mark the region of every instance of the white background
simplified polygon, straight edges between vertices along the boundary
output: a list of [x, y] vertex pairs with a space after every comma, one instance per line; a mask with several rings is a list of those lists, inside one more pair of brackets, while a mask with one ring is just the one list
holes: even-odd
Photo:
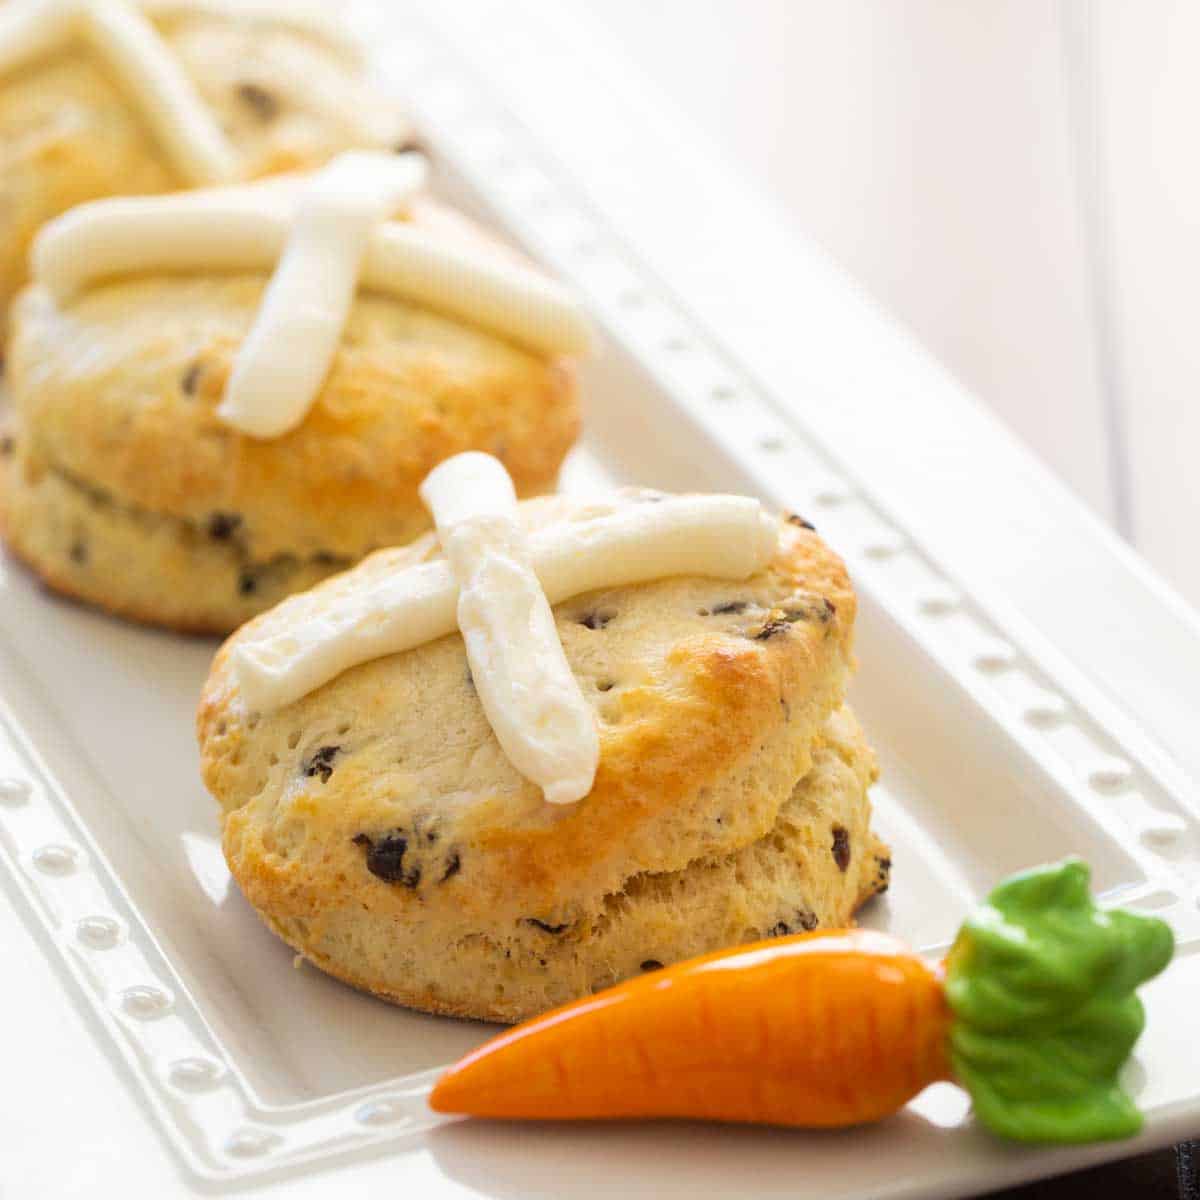
[[587, 11], [672, 101], [705, 127], [724, 155], [770, 193], [791, 222], [825, 247], [1022, 437], [1093, 509], [1127, 536], [1192, 603], [1200, 603], [1200, 489], [1194, 469], [1200, 446], [1200, 353], [1195, 286], [1200, 249], [1200, 181], [1194, 127], [1199, 96], [1200, 6], [1185, 0], [837, 0], [559, 0]]

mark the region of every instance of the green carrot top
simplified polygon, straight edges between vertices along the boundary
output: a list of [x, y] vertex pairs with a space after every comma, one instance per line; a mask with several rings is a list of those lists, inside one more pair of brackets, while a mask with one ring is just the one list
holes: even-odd
[[1141, 1128], [1141, 1114], [1118, 1081], [1118, 1074], [1145, 1024], [1145, 1013], [1134, 989], [1164, 969], [1173, 954], [1173, 933], [1163, 921], [1123, 911], [1097, 909], [1089, 892], [1089, 867], [1078, 859], [1016, 874], [999, 885], [962, 927], [947, 960], [945, 993], [954, 1017], [949, 1037], [950, 1058], [957, 1078], [969, 1089], [979, 1119], [995, 1133], [1023, 1141], [1078, 1142], [1130, 1136]]

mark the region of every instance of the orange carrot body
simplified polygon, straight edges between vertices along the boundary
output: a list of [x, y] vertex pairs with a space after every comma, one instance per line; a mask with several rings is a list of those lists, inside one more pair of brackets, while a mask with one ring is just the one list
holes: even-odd
[[441, 1078], [429, 1100], [434, 1110], [482, 1116], [563, 1119], [646, 1117], [682, 1117], [814, 1127], [842, 1126], [875, 1120], [895, 1111], [930, 1083], [951, 1077], [945, 1048], [950, 1016], [937, 973], [895, 938], [868, 930], [816, 932], [725, 950], [646, 975], [518, 1026], [469, 1055]]

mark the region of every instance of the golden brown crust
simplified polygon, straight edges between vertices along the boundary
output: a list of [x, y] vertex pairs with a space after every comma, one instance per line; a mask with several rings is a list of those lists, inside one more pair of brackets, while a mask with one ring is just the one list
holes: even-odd
[[[26, 278], [26, 250], [41, 224], [77, 204], [103, 196], [160, 193], [182, 185], [123, 90], [95, 55], [82, 46], [73, 46], [0, 77], [0, 329], [6, 305]], [[162, 32], [228, 134], [246, 178], [316, 165], [340, 150], [355, 146], [392, 145], [407, 135], [407, 126], [399, 117], [383, 119], [393, 103], [370, 89], [361, 68], [337, 49], [296, 31], [261, 25], [234, 25], [215, 17], [192, 14], [162, 21]]]

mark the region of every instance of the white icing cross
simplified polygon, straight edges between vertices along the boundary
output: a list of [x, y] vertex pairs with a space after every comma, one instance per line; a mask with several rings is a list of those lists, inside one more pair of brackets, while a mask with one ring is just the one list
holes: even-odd
[[364, 584], [354, 571], [287, 603], [291, 619], [283, 631], [234, 645], [230, 658], [242, 700], [252, 710], [271, 711], [290, 704], [357, 665], [419, 646], [461, 629], [480, 701], [504, 750], [518, 770], [542, 786], [547, 799], [562, 803], [586, 794], [595, 768], [592, 725], [583, 721], [582, 696], [565, 666], [549, 606], [585, 592], [687, 575], [743, 580], [765, 569], [776, 552], [779, 524], [752, 498], [724, 495], [685, 495], [591, 506], [566, 519], [526, 533], [522, 530], [510, 480], [497, 460], [472, 452], [445, 461], [426, 479], [421, 495], [432, 510], [446, 556]]
[[212, 0], [136, 0], [138, 7], [144, 12], [154, 17], [190, 15], [218, 18], [231, 23], [262, 25], [292, 30], [327, 43], [349, 59], [361, 62], [363, 50], [361, 41], [348, 30], [345, 18], [339, 21], [329, 10], [328, 0]]
[[527, 539], [519, 523], [517, 501], [511, 478], [496, 458], [480, 453], [466, 453], [445, 461], [425, 478], [419, 493], [434, 518], [440, 542], [458, 587], [457, 616], [477, 696], [499, 743], [511, 763], [523, 775], [540, 786], [548, 803], [569, 804], [590, 793], [599, 759], [599, 740], [592, 712], [566, 660], [549, 602], [533, 570]]
[[426, 163], [420, 155], [350, 152], [311, 176], [284, 176], [245, 185], [163, 196], [109, 199], [82, 205], [42, 228], [30, 255], [34, 276], [62, 305], [93, 281], [138, 272], [275, 269], [254, 326], [238, 354], [218, 416], [234, 427], [255, 437], [276, 437], [300, 424], [317, 395], [338, 344], [356, 288], [361, 285], [465, 319], [535, 351], [550, 354], [577, 354], [591, 346], [590, 324], [563, 288], [531, 269], [446, 242], [409, 222], [384, 219], [422, 185]]
[[392, 156], [348, 152], [315, 175], [299, 199], [288, 238], [254, 324], [239, 351], [217, 415], [229, 425], [256, 436], [269, 439], [299, 425], [321, 387], [334, 358], [356, 294], [363, 259], [372, 230], [403, 205], [423, 186], [427, 172], [424, 158], [415, 154]]
[[187, 183], [197, 185], [218, 183], [235, 177], [235, 157], [226, 137], [176, 57], [143, 14], [127, 0], [10, 0], [0, 7], [0, 75], [81, 37], [86, 40], [127, 87], [140, 111]]

